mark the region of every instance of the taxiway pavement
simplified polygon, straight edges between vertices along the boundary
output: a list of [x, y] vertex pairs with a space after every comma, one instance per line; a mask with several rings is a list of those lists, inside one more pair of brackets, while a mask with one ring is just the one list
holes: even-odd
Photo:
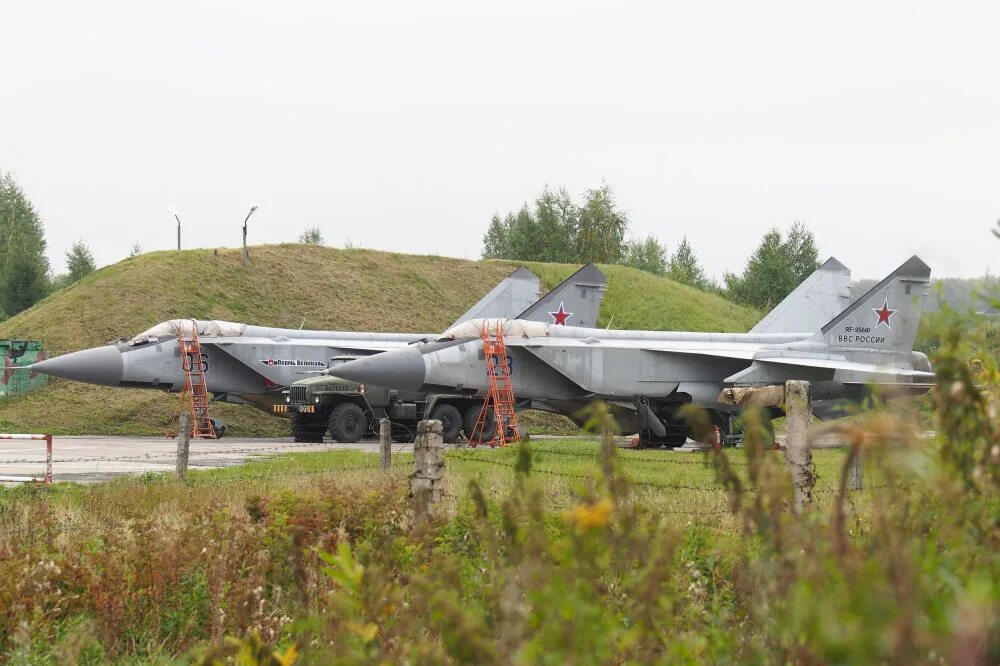
[[[162, 437], [79, 436], [55, 436], [53, 440], [53, 481], [93, 482], [106, 480], [126, 474], [174, 471], [177, 445], [175, 440]], [[317, 444], [295, 443], [290, 439], [252, 439], [227, 438], [219, 440], [191, 440], [188, 469], [209, 469], [241, 464], [254, 459], [286, 453], [354, 449], [378, 452], [378, 441], [347, 444], [328, 442]], [[10, 485], [43, 478], [45, 473], [45, 442], [28, 440], [0, 440], [0, 483]]]

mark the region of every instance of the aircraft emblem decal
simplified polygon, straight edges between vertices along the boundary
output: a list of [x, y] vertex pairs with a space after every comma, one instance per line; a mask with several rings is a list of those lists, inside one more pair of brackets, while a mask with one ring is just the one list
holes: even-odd
[[554, 324], [563, 326], [567, 325], [567, 319], [575, 313], [565, 311], [563, 303], [561, 300], [558, 310], [554, 312], [549, 312], [550, 316], [553, 318]]
[[285, 359], [270, 357], [266, 359], [259, 359], [259, 362], [268, 367], [308, 367], [325, 368], [326, 364], [321, 361], [317, 361], [297, 359]]
[[881, 309], [871, 308], [872, 311], [877, 315], [878, 319], [877, 323], [875, 324], [875, 328], [883, 324], [889, 329], [891, 330], [890, 317], [898, 311], [887, 308], [889, 307], [886, 298]]

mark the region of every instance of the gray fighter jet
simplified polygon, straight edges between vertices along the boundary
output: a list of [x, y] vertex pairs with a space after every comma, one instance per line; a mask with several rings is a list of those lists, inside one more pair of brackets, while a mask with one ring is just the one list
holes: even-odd
[[[331, 359], [345, 355], [366, 356], [401, 347], [437, 335], [424, 333], [406, 334], [283, 329], [220, 321], [172, 320], [158, 324], [131, 339], [55, 357], [26, 367], [52, 376], [100, 385], [180, 391], [184, 385], [177, 334], [184, 327], [197, 326], [207, 387], [217, 400], [251, 405], [271, 414], [274, 405], [285, 402], [282, 389], [298, 380], [328, 367]], [[605, 277], [594, 265], [586, 265], [539, 301], [539, 279], [524, 267], [517, 270], [485, 296], [458, 320], [512, 316], [514, 312], [528, 320], [595, 326], [605, 287]]]
[[[737, 407], [722, 400], [724, 388], [780, 385], [793, 378], [812, 381], [814, 398], [822, 401], [861, 400], [874, 383], [896, 394], [922, 393], [934, 377], [926, 357], [912, 350], [931, 271], [918, 257], [913, 257], [852, 304], [816, 330], [802, 332], [726, 334], [714, 333], [627, 331], [559, 327], [518, 320], [487, 320], [484, 325], [502, 328], [507, 347], [515, 396], [571, 415], [595, 399], [607, 400], [624, 431], [642, 433], [645, 443], [673, 445], [682, 444], [688, 433], [677, 411], [683, 405], [694, 404], [711, 410], [721, 428], [726, 430]], [[461, 322], [431, 343], [413, 345], [348, 363], [337, 369], [337, 375], [348, 380], [413, 390], [484, 395], [489, 385], [479, 333], [484, 321]], [[785, 327], [795, 329], [795, 321]]]

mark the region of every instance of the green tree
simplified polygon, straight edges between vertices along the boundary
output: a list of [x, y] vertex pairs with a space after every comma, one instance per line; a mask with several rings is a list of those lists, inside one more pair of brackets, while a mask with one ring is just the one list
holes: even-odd
[[576, 235], [577, 261], [582, 262], [620, 263], [625, 253], [625, 235], [629, 224], [626, 213], [618, 208], [614, 198], [612, 188], [605, 184], [598, 188], [587, 191], [585, 204], [580, 208]]
[[71, 279], [69, 273], [60, 273], [52, 276], [50, 280], [50, 290], [54, 292], [67, 287], [71, 285], [73, 281]]
[[65, 253], [67, 265], [69, 283], [73, 283], [93, 272], [96, 268], [95, 261], [92, 252], [83, 240], [80, 239], [73, 243], [70, 249]]
[[546, 187], [535, 202], [535, 225], [534, 260], [549, 262], [571, 262], [575, 260], [576, 248], [575, 238], [577, 233], [578, 218], [579, 212], [564, 187], [554, 191]]
[[483, 248], [481, 254], [484, 259], [506, 259], [513, 258], [510, 246], [510, 229], [509, 218], [501, 218], [499, 214], [495, 213], [492, 218], [491, 222], [483, 239]]
[[655, 236], [649, 235], [645, 240], [633, 239], [626, 243], [624, 265], [658, 275], [663, 275], [667, 272], [668, 262], [668, 253], [665, 245], [661, 244]]
[[49, 264], [45, 254], [46, 245], [42, 224], [36, 211], [10, 173], [0, 173], [0, 309], [7, 315], [12, 315], [30, 307], [47, 295], [49, 288], [48, 274]]
[[298, 242], [304, 244], [323, 245], [325, 241], [321, 229], [318, 227], [314, 226], [303, 231], [298, 238]]
[[574, 204], [565, 188], [551, 189], [547, 186], [536, 199], [532, 208], [525, 204], [515, 213], [511, 212], [502, 217], [499, 213], [495, 213], [483, 238], [482, 258], [572, 263], [591, 261], [619, 263], [625, 255], [624, 235], [629, 224], [625, 214], [617, 208], [610, 186], [603, 185], [600, 189], [588, 190], [583, 208]]
[[509, 243], [511, 256], [507, 258], [528, 261], [534, 261], [541, 254], [539, 250], [539, 238], [540, 234], [537, 222], [525, 204], [516, 214], [510, 214], [504, 219], [509, 231]]
[[818, 267], [818, 252], [813, 235], [801, 223], [795, 222], [784, 237], [778, 228], [773, 228], [766, 233], [758, 247], [750, 258], [742, 274], [725, 273], [726, 296], [735, 302], [769, 310], [783, 299], [811, 273]]
[[701, 267], [686, 236], [684, 236], [677, 249], [670, 258], [666, 272], [667, 277], [681, 283], [701, 289], [709, 289], [712, 284]]

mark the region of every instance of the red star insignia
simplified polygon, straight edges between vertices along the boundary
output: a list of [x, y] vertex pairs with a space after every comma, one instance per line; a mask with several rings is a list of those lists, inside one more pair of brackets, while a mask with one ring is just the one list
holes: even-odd
[[874, 313], [878, 316], [878, 320], [875, 326], [877, 328], [878, 326], [883, 324], [891, 330], [890, 317], [898, 310], [892, 310], [888, 308], [887, 299], [885, 299], [881, 309], [871, 308]]
[[554, 323], [556, 325], [560, 325], [565, 326], [568, 318], [572, 316], [573, 312], [566, 312], [563, 303], [561, 302], [557, 311], [553, 312], [549, 312], [550, 316], [553, 317]]

